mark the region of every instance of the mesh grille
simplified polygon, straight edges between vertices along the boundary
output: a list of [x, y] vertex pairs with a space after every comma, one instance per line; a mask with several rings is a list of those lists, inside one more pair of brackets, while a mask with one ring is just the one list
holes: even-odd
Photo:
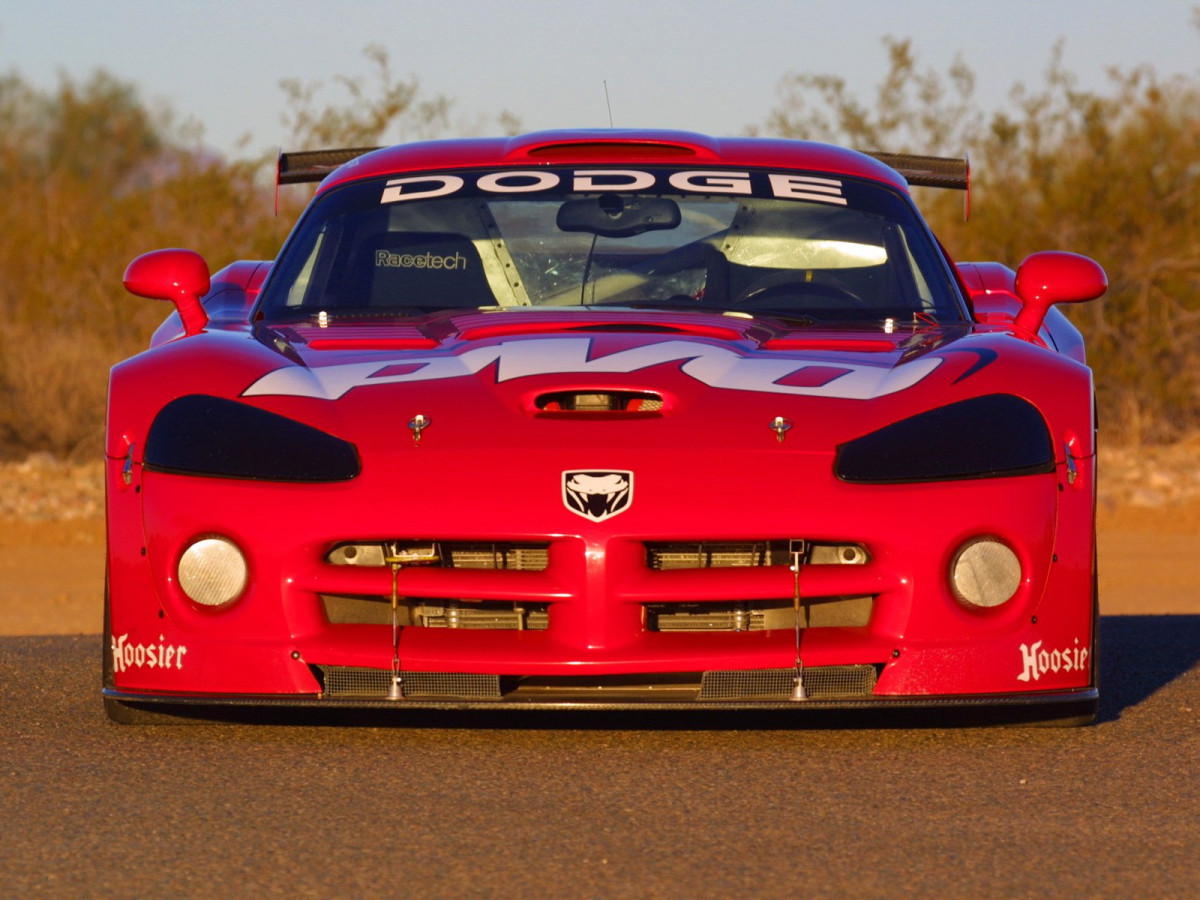
[[517, 570], [524, 571], [544, 571], [548, 563], [548, 543], [510, 543], [439, 541], [380, 541], [376, 542], [346, 542], [335, 545], [326, 555], [326, 562], [336, 565], [379, 567], [386, 566], [389, 553], [395, 552], [402, 558], [409, 554], [426, 557], [420, 564], [444, 568]]
[[723, 567], [743, 567], [788, 564], [787, 541], [737, 543], [729, 542], [667, 543], [650, 543], [646, 545], [647, 563], [650, 568], [660, 570]]
[[731, 631], [753, 631], [762, 630], [766, 627], [764, 609], [751, 607], [743, 602], [725, 604], [647, 604], [647, 623], [650, 630], [661, 632]]
[[423, 627], [438, 628], [489, 630], [545, 630], [548, 626], [548, 613], [546, 605], [526, 606], [495, 603], [485, 603], [466, 605], [433, 606], [427, 603], [417, 608], [417, 623]]
[[[702, 631], [729, 632], [789, 629], [796, 628], [796, 616], [792, 599], [690, 603], [654, 603], [645, 605], [647, 630], [661, 632], [697, 632]], [[874, 599], [870, 596], [831, 598], [808, 598], [802, 603], [800, 623], [802, 628], [847, 627], [861, 627], [869, 624]]]
[[649, 542], [645, 543], [647, 567], [658, 570], [791, 565], [793, 552], [801, 552], [805, 564], [830, 565], [862, 565], [869, 561], [869, 552], [859, 543], [814, 543], [804, 540], [788, 540], [766, 540], [739, 542], [705, 541], [685, 542]]
[[545, 571], [548, 560], [548, 546], [541, 545], [494, 544], [441, 543], [441, 546], [448, 559], [448, 565], [457, 568], [480, 569], [502, 569], [528, 571]]
[[[794, 685], [795, 669], [710, 671], [703, 673], [699, 700], [723, 700], [761, 698], [788, 698]], [[876, 668], [870, 665], [807, 667], [803, 671], [804, 684], [810, 699], [825, 699], [867, 697], [872, 694], [876, 679]]]
[[[404, 694], [408, 697], [457, 697], [469, 699], [499, 699], [501, 695], [500, 677], [495, 675], [464, 673], [402, 672]], [[392, 681], [391, 669], [379, 669], [333, 666], [317, 666], [323, 677], [325, 697], [365, 697], [382, 699], [386, 696]]]
[[[421, 598], [400, 598], [399, 623], [406, 627], [418, 627], [487, 630], [522, 630], [539, 631], [548, 629], [549, 616], [547, 604], [518, 604], [493, 601], [461, 601]], [[326, 618], [333, 624], [363, 624], [386, 625], [391, 623], [390, 598], [382, 596], [368, 597], [348, 597], [333, 595], [320, 595]]]

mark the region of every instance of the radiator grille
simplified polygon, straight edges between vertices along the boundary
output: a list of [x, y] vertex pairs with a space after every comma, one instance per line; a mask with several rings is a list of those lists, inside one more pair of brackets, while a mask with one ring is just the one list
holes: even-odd
[[648, 630], [663, 632], [734, 631], [757, 631], [766, 629], [766, 616], [764, 608], [751, 606], [744, 602], [730, 603], [678, 604], [646, 604]]
[[[463, 673], [402, 672], [402, 685], [406, 697], [447, 697], [471, 699], [499, 699], [502, 694], [499, 675]], [[392, 670], [339, 666], [316, 666], [320, 673], [324, 687], [324, 696], [331, 698], [385, 698], [392, 683]]]
[[[399, 599], [398, 624], [405, 627], [419, 627], [488, 630], [524, 630], [539, 631], [548, 629], [549, 615], [547, 604], [510, 603], [499, 601], [461, 601], [403, 597]], [[390, 597], [362, 597], [319, 595], [327, 619], [332, 624], [389, 625], [392, 620]]]
[[545, 571], [548, 560], [548, 545], [442, 543], [449, 565], [456, 568], [479, 569], [500, 569], [530, 571]]
[[399, 541], [349, 542], [338, 543], [326, 555], [326, 562], [335, 565], [381, 567], [387, 565], [389, 557], [403, 559], [410, 557], [423, 559], [419, 564], [447, 568], [535, 571], [544, 571], [548, 563], [548, 543], [478, 542], [397, 540]]
[[869, 554], [862, 545], [855, 543], [815, 543], [803, 540], [762, 540], [746, 542], [701, 541], [695, 542], [649, 542], [645, 543], [647, 567], [658, 570], [770, 566], [790, 566], [793, 562], [793, 553], [799, 553], [804, 564], [827, 565], [862, 565], [869, 561]]
[[[703, 673], [698, 700], [771, 699], [785, 699], [790, 696], [794, 685], [795, 669], [710, 671]], [[874, 689], [877, 675], [876, 667], [871, 665], [807, 667], [803, 671], [804, 685], [810, 699], [845, 699], [871, 696]]]
[[[797, 626], [793, 600], [780, 598], [771, 600], [692, 603], [653, 603], [645, 605], [647, 630], [661, 632], [689, 632], [712, 631], [727, 632], [793, 629]], [[875, 598], [871, 596], [803, 598], [800, 613], [800, 628], [849, 627], [862, 627], [869, 624]]]
[[467, 605], [447, 604], [443, 606], [431, 605], [427, 602], [416, 608], [416, 624], [424, 627], [440, 628], [488, 630], [545, 630], [548, 626], [548, 610], [545, 605], [527, 606], [490, 602]]
[[744, 567], [789, 564], [787, 540], [737, 543], [727, 542], [669, 543], [646, 543], [647, 564], [651, 569], [662, 570], [726, 567]]

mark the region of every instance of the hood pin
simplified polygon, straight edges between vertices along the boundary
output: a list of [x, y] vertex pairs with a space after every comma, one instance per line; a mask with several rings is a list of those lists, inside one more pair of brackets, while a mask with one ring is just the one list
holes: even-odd
[[413, 432], [414, 443], [419, 445], [422, 437], [422, 431], [431, 424], [431, 418], [422, 414], [416, 414], [408, 424], [408, 428]]
[[770, 424], [770, 428], [776, 433], [777, 439], [781, 444], [785, 439], [786, 433], [793, 427], [793, 423], [784, 417], [780, 416], [776, 416]]

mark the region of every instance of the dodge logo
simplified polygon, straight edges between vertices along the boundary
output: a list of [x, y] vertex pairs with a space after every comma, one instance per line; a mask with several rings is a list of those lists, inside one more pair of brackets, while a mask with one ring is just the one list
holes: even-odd
[[633, 473], [629, 471], [564, 471], [563, 476], [563, 500], [566, 507], [573, 512], [592, 521], [600, 522], [627, 510], [632, 503]]

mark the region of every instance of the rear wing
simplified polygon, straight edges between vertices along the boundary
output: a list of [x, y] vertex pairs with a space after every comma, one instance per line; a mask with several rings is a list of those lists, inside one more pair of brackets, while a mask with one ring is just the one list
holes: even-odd
[[866, 154], [889, 166], [904, 176], [910, 185], [965, 190], [969, 191], [970, 183], [969, 159], [948, 158], [872, 151], [866, 151]]
[[279, 152], [277, 162], [275, 193], [275, 216], [279, 211], [279, 187], [284, 184], [319, 182], [338, 167], [362, 155], [381, 148], [375, 147], [367, 147], [293, 152]]
[[866, 154], [894, 169], [906, 179], [910, 186], [929, 187], [962, 190], [966, 192], [964, 199], [964, 222], [970, 217], [970, 169], [969, 158], [965, 156], [961, 159], [874, 151], [866, 151]]
[[[865, 151], [868, 155], [896, 170], [913, 186], [931, 187], [963, 190], [967, 192], [964, 217], [969, 216], [970, 200], [970, 174], [969, 159], [965, 157], [961, 159], [874, 151]], [[279, 153], [277, 162], [276, 203], [278, 208], [278, 187], [283, 184], [319, 182], [336, 168], [379, 147], [366, 147]]]
[[336, 168], [362, 155], [381, 148], [377, 147], [367, 147], [279, 153], [277, 164], [277, 185], [321, 181]]

